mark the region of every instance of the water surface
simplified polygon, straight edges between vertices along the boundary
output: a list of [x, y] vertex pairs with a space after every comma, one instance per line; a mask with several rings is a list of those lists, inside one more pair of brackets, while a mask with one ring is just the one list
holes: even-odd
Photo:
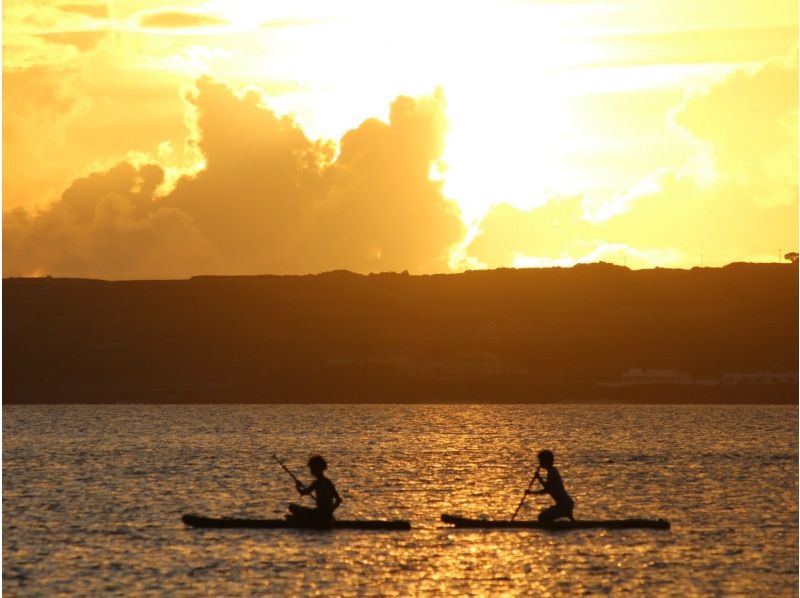
[[[630, 593], [637, 595], [797, 595], [798, 572], [798, 407], [707, 406], [279, 405], [189, 406], [3, 406], [3, 590], [8, 595], [301, 595], [588, 595]], [[291, 480], [269, 457], [277, 452], [306, 480], [305, 459], [317, 452], [329, 458], [329, 474], [345, 499], [338, 518], [399, 518], [412, 520], [412, 532], [257, 530], [198, 530], [185, 528], [179, 519], [186, 511], [211, 516], [282, 517], [286, 501], [298, 500]], [[666, 517], [673, 530], [491, 531], [449, 530], [438, 521], [440, 513], [509, 518], [531, 476], [537, 449], [552, 448], [566, 485], [576, 501], [577, 518]], [[533, 518], [549, 499], [532, 496], [518, 517]]]

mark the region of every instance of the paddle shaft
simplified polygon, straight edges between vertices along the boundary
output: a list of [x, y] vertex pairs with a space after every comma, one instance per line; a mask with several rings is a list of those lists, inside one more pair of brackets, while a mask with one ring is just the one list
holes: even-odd
[[273, 459], [289, 474], [296, 483], [301, 484], [302, 484], [298, 478], [294, 475], [292, 471], [288, 469], [284, 463], [275, 455], [273, 455]]
[[511, 518], [511, 521], [513, 521], [524, 503], [527, 497], [529, 492], [537, 478], [539, 477], [540, 467], [538, 467], [534, 475], [531, 479], [526, 491], [523, 496], [514, 513]]

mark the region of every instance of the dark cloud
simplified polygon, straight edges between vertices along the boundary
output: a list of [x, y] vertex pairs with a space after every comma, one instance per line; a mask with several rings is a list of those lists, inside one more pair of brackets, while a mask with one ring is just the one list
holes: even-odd
[[74, 3], [67, 4], [59, 4], [58, 9], [63, 12], [78, 14], [93, 18], [100, 19], [108, 18], [109, 14], [108, 8], [106, 4]]
[[260, 93], [235, 94], [228, 86], [203, 78], [189, 98], [196, 118], [194, 141], [204, 157], [206, 166], [195, 175], [182, 177], [168, 194], [157, 198], [155, 192], [164, 175], [160, 165], [135, 167], [127, 163], [76, 181], [49, 210], [36, 214], [17, 210], [4, 218], [4, 265], [8, 276], [38, 273], [109, 278], [183, 276], [201, 273], [301, 273], [340, 268], [362, 271], [404, 270], [445, 271], [449, 249], [464, 234], [455, 205], [442, 196], [441, 185], [428, 176], [441, 154], [445, 125], [442, 93], [419, 99], [400, 97], [392, 104], [389, 123], [369, 119], [343, 137], [337, 159], [333, 144], [310, 140], [291, 117], [280, 117], [263, 105]]
[[192, 12], [175, 10], [165, 10], [156, 12], [149, 12], [140, 16], [138, 20], [140, 25], [144, 27], [166, 29], [175, 29], [219, 26], [227, 24], [226, 20], [217, 16]]

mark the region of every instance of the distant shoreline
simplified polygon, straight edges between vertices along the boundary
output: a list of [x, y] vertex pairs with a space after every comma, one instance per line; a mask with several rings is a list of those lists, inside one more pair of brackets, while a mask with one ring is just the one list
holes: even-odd
[[114, 282], [51, 278], [3, 280], [3, 404], [32, 403], [291, 403], [326, 402], [339, 403], [789, 404], [798, 402], [798, 267], [791, 264], [735, 264], [721, 268], [631, 270], [606, 263], [567, 268], [476, 271], [448, 275], [358, 274], [343, 271], [304, 276], [198, 277], [187, 280]]
[[583, 402], [483, 402], [457, 401], [383, 402], [274, 402], [270, 403], [221, 401], [215, 402], [192, 401], [188, 400], [181, 402], [150, 402], [146, 401], [128, 402], [49, 402], [45, 401], [3, 402], [3, 406], [94, 406], [135, 405], [169, 406], [194, 405], [261, 405], [265, 406], [280, 405], [310, 406], [339, 405], [405, 405], [409, 406], [436, 405], [515, 405], [519, 406], [526, 405], [602, 406], [753, 406], [798, 406], [798, 401], [742, 402], [716, 401], [700, 402], [615, 402], [611, 401]]
[[[380, 395], [372, 394], [359, 400], [338, 396], [328, 398], [318, 395], [283, 397], [259, 397], [247, 392], [209, 392], [168, 389], [105, 388], [101, 389], [71, 388], [65, 393], [51, 387], [34, 389], [27, 387], [16, 392], [13, 387], [5, 391], [3, 404], [259, 404], [263, 405], [284, 404], [302, 405], [325, 404], [450, 404], [522, 405], [526, 404], [569, 405], [725, 405], [779, 405], [798, 404], [798, 384], [787, 384], [768, 387], [734, 387], [711, 392], [682, 392], [670, 387], [626, 388], [617, 393], [557, 395], [553, 393], [533, 399], [521, 396], [505, 396], [497, 399], [481, 398], [469, 394], [443, 396], [423, 395], [413, 401], [392, 396], [381, 399]], [[66, 398], [55, 400], [49, 397], [60, 394]]]
[[572, 266], [523, 267], [502, 267], [487, 269], [469, 269], [461, 271], [414, 273], [407, 271], [358, 272], [344, 269], [302, 273], [220, 274], [208, 273], [176, 278], [96, 278], [77, 276], [55, 276], [47, 274], [32, 276], [3, 276], [2, 281], [95, 283], [168, 283], [209, 280], [244, 281], [262, 279], [302, 279], [345, 276], [365, 278], [390, 277], [406, 277], [419, 279], [449, 277], [458, 277], [491, 273], [533, 273], [613, 270], [634, 273], [677, 273], [727, 271], [738, 269], [754, 268], [759, 269], [770, 268], [798, 270], [800, 264], [786, 261], [758, 262], [733, 262], [720, 266], [665, 267], [632, 268], [623, 265], [601, 261], [588, 263], [578, 263]]

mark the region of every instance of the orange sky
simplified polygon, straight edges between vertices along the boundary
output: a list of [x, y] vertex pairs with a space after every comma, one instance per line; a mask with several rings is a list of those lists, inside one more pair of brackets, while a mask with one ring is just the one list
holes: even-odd
[[797, 7], [794, 1], [653, 0], [439, 1], [179, 1], [168, 4], [136, 0], [117, 3], [9, 1], [3, 7], [3, 275], [44, 275], [114, 278], [183, 277], [196, 274], [301, 273], [328, 270], [436, 272], [486, 267], [563, 265], [603, 260], [635, 267], [721, 265], [734, 261], [772, 261], [797, 247]]

